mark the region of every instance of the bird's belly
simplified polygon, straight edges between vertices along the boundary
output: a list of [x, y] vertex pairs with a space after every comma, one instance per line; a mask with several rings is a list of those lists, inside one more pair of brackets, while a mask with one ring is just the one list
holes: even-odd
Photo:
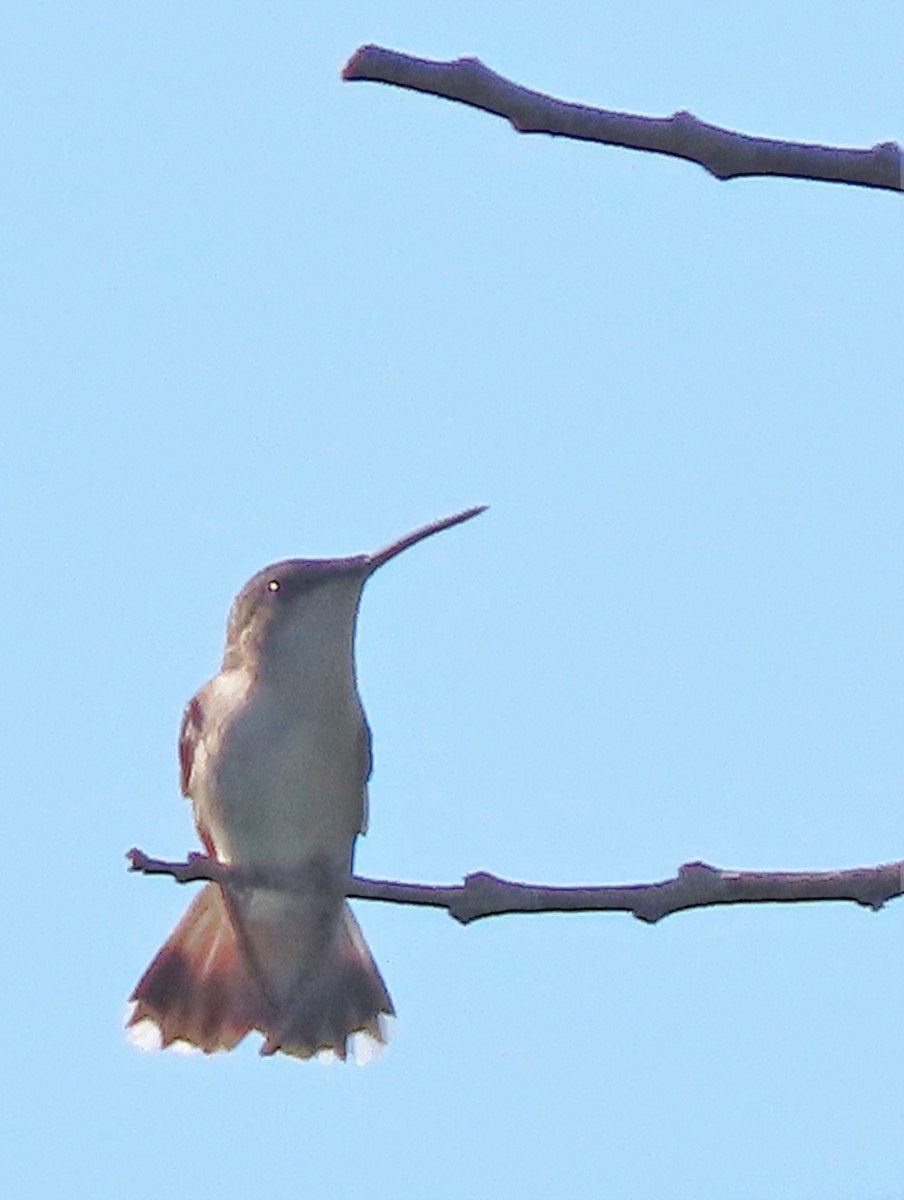
[[326, 862], [344, 872], [350, 868], [353, 843], [363, 821], [364, 780], [360, 752], [363, 724], [359, 707], [330, 714], [297, 715], [291, 720], [258, 707], [247, 709], [225, 730], [216, 768], [209, 776], [205, 794], [196, 797], [196, 811], [213, 840], [218, 858], [242, 864], [293, 865], [314, 859]]

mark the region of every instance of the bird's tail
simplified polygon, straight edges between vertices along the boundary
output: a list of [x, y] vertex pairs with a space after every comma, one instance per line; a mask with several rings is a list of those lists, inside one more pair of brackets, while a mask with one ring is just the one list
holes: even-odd
[[[344, 901], [329, 922], [329, 936], [310, 940], [310, 921], [295, 921], [297, 902], [271, 893], [254, 893], [252, 902], [228, 903], [219, 885], [209, 882], [197, 896], [130, 996], [135, 1006], [127, 1023], [132, 1028], [149, 1021], [156, 1028], [162, 1047], [180, 1041], [208, 1053], [231, 1049], [253, 1028], [266, 1038], [260, 1052], [266, 1055], [279, 1051], [305, 1059], [327, 1049], [344, 1060], [349, 1036], [362, 1031], [381, 1044], [385, 1039], [382, 1016], [394, 1014], [390, 997], [349, 906]], [[135, 1040], [143, 1044], [142, 1029], [135, 1029]], [[269, 897], [275, 904], [261, 904]]]

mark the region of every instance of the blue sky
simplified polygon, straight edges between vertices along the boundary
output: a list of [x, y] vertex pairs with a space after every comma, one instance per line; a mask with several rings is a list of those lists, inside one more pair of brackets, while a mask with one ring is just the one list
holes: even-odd
[[345, 59], [365, 41], [437, 58], [474, 54], [514, 80], [571, 99], [662, 116], [680, 108], [750, 133], [861, 146], [903, 136], [900, 5], [588, 3], [331, 4], [25, 4], [9, 0], [0, 16], [3, 91], [0, 292], [6, 404], [0, 446], [0, 539], [5, 585], [3, 1072], [9, 1101], [0, 1146], [10, 1196], [149, 1199], [176, 1185], [223, 1200], [254, 1195], [446, 1197], [898, 1197], [904, 1195], [902, 905], [874, 915], [840, 904], [688, 913], [649, 929], [621, 915], [508, 917], [461, 929], [441, 913], [359, 903], [358, 914], [400, 1011], [389, 1053], [365, 1069], [260, 1059], [252, 1042], [221, 1058], [139, 1053], [120, 1031], [128, 991], [188, 901], [186, 888], [125, 874], [127, 848], [177, 857], [196, 844], [176, 776], [175, 739], [182, 704], [217, 665], [228, 602], [249, 574], [278, 557], [366, 552], [426, 520], [481, 502], [489, 512], [398, 559], [367, 586], [359, 632], [359, 677], [376, 742], [370, 830], [356, 857], [364, 874], [449, 883], [478, 868], [544, 883], [659, 879], [690, 858], [761, 870], [855, 866], [901, 857], [904, 777], [904, 423], [901, 366], [902, 198], [889, 193], [792, 181], [717, 182], [689, 163], [514, 133], [501, 121], [438, 100], [338, 78]]

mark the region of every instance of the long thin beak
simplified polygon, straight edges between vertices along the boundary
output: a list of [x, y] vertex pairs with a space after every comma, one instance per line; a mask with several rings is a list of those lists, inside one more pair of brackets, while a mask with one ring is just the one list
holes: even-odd
[[367, 556], [367, 575], [371, 574], [391, 559], [415, 544], [437, 533], [469, 520], [485, 511], [488, 505], [480, 505], [428, 524], [406, 535], [373, 554]]

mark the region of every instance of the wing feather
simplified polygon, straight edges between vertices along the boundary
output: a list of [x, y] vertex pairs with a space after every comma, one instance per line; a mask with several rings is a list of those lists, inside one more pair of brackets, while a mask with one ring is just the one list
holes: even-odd
[[368, 823], [368, 789], [367, 784], [372, 771], [372, 734], [366, 718], [362, 713], [362, 724], [358, 747], [362, 784], [362, 799], [360, 833], [366, 835]]
[[191, 778], [196, 750], [203, 735], [203, 708], [197, 693], [188, 703], [184, 710], [181, 723], [178, 748], [180, 765], [180, 781], [182, 796], [189, 797], [191, 793]]

